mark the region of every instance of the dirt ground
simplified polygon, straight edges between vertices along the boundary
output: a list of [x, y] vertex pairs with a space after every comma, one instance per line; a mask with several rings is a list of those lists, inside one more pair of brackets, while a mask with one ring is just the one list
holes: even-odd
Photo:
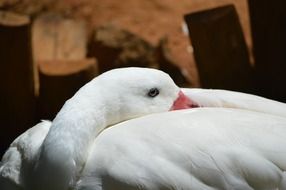
[[249, 49], [251, 49], [251, 44], [249, 20], [247, 0], [163, 0], [125, 0], [123, 1], [111, 0], [42, 0], [0, 0], [0, 7], [7, 9], [11, 9], [18, 12], [30, 14], [34, 16], [45, 11], [54, 11], [77, 18], [83, 18], [87, 23], [89, 29], [100, 26], [107, 23], [111, 23], [121, 28], [126, 29], [140, 36], [152, 44], [157, 44], [162, 37], [167, 36], [169, 40], [169, 45], [173, 56], [178, 65], [182, 67], [191, 80], [194, 86], [199, 86], [199, 80], [191, 47], [188, 52], [189, 38], [182, 31], [183, 15], [188, 13], [224, 5], [229, 4], [234, 4], [239, 14], [240, 19]]

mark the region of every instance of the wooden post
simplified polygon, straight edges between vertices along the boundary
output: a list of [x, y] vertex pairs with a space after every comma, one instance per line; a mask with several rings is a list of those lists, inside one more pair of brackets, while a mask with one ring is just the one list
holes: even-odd
[[286, 90], [285, 86], [286, 82], [286, 26], [286, 0], [277, 0], [272, 2], [265, 0], [249, 0], [249, 6], [251, 22], [252, 34], [254, 49], [255, 64], [257, 71], [258, 81], [257, 81], [260, 90], [260, 94], [266, 97], [286, 102]]
[[86, 33], [85, 22], [82, 20], [75, 20], [71, 18], [66, 18], [61, 15], [52, 13], [46, 13], [39, 16], [35, 21], [33, 27], [33, 36], [34, 58], [36, 61], [39, 68], [39, 93], [37, 117], [40, 119], [47, 119], [52, 120], [63, 105], [66, 100], [72, 97], [77, 90], [86, 83], [98, 74], [97, 67], [94, 59], [86, 59], [87, 34]]
[[94, 59], [85, 59], [78, 61], [41, 61], [38, 63], [39, 67], [40, 89], [38, 107], [39, 118], [52, 120], [63, 105], [67, 99], [71, 98], [75, 93], [78, 89], [88, 82], [98, 74], [97, 67]]
[[0, 12], [0, 67], [1, 65], [0, 74], [0, 109], [1, 133], [0, 142], [2, 150], [6, 148], [18, 135], [34, 124], [35, 104], [34, 83], [33, 67], [31, 45], [31, 25], [28, 17], [6, 12]]
[[49, 60], [53, 61], [54, 60], [80, 60], [86, 57], [87, 35], [86, 26], [84, 20], [75, 20], [70, 18], [66, 18], [61, 15], [52, 13], [45, 13], [36, 18], [33, 27], [33, 42], [34, 58], [36, 61]]
[[249, 61], [249, 57], [245, 41], [239, 21], [237, 13], [233, 4], [225, 6], [185, 15], [185, 20], [188, 26], [189, 31], [192, 44], [194, 48], [194, 54], [198, 69], [202, 86], [205, 88], [216, 88], [233, 90], [247, 92], [253, 92], [252, 77], [252, 69]]

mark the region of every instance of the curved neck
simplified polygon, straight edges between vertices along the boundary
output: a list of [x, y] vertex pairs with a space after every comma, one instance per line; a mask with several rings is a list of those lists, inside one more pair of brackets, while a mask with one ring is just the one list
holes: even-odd
[[108, 106], [104, 99], [99, 96], [93, 99], [97, 101], [85, 100], [89, 99], [88, 98], [80, 94], [67, 101], [61, 110], [56, 117], [53, 122], [50, 130], [43, 144], [45, 151], [48, 147], [47, 154], [51, 154], [53, 152], [57, 153], [61, 152], [61, 155], [72, 157], [76, 163], [77, 167], [81, 167], [84, 162], [91, 144], [99, 133], [107, 126], [111, 123], [107, 120], [108, 116], [107, 117], [108, 112], [106, 110]]
[[104, 107], [98, 106], [96, 110], [90, 110], [86, 107], [78, 107], [73, 109], [73, 105], [66, 105], [67, 109], [68, 110], [64, 109], [59, 113], [57, 118], [55, 118], [50, 131], [45, 141], [45, 142], [53, 144], [53, 148], [57, 148], [64, 149], [61, 151], [70, 151], [69, 156], [73, 157], [77, 165], [82, 164], [81, 161], [86, 155], [88, 151], [89, 147], [92, 142], [101, 131], [106, 127], [107, 123], [105, 114]]
[[[94, 140], [101, 131], [118, 119], [116, 112], [118, 111], [116, 105], [108, 105], [111, 104], [108, 97], [102, 96], [103, 92], [99, 89], [90, 93], [84, 89], [81, 89], [74, 97], [67, 101], [54, 120], [48, 134], [43, 142], [39, 156], [38, 164], [35, 169], [39, 179], [39, 183], [38, 187], [48, 189], [61, 189], [70, 185], [75, 182], [77, 176], [83, 168], [91, 146]], [[54, 179], [44, 179], [47, 175], [52, 177]], [[112, 111], [110, 111], [110, 106], [112, 106]]]

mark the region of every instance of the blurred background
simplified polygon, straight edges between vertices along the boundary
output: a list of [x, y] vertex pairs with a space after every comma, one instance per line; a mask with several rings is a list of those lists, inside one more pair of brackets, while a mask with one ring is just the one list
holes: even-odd
[[93, 78], [103, 72], [114, 68], [132, 66], [157, 68], [169, 73], [174, 80], [179, 86], [188, 87], [217, 88], [252, 93], [276, 100], [286, 102], [286, 46], [286, 1], [282, 0], [271, 1], [263, 0], [129, 0], [122, 1], [111, 0], [0, 0], [0, 108], [1, 133], [0, 140], [0, 155], [18, 135], [41, 120], [46, 119], [52, 120], [66, 100], [72, 96], [80, 87]]

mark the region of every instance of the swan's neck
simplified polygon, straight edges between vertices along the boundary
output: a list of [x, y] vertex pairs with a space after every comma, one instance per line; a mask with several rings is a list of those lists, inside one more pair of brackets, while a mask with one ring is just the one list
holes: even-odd
[[[110, 114], [116, 112], [116, 106], [110, 105], [107, 97], [101, 94], [105, 92], [100, 91], [97, 93], [93, 91], [93, 94], [88, 94], [80, 92], [67, 102], [65, 104], [54, 120], [47, 136], [42, 145], [38, 166], [36, 169], [38, 175], [46, 175], [53, 176], [56, 181], [52, 182], [54, 185], [48, 188], [58, 189], [62, 189], [74, 183], [76, 177], [83, 168], [90, 149], [91, 145], [98, 134], [106, 127], [118, 119], [116, 114]], [[50, 185], [52, 180], [40, 179], [44, 180], [39, 187], [46, 186], [48, 180]], [[113, 110], [109, 111], [111, 106]], [[64, 183], [58, 185], [56, 183]], [[58, 179], [62, 179], [59, 182]]]
[[98, 134], [108, 125], [105, 112], [105, 107], [101, 105], [93, 105], [93, 108], [96, 107], [96, 109], [89, 109], [87, 104], [86, 106], [80, 105], [74, 105], [74, 102], [68, 102], [63, 109], [58, 115], [55, 119], [53, 123], [50, 131], [45, 141], [44, 146], [49, 145], [47, 146], [53, 145], [49, 149], [48, 155], [55, 149], [61, 149], [54, 151], [66, 152], [68, 156], [72, 156], [76, 163], [77, 167], [80, 166], [86, 157], [90, 146], [93, 141]]

